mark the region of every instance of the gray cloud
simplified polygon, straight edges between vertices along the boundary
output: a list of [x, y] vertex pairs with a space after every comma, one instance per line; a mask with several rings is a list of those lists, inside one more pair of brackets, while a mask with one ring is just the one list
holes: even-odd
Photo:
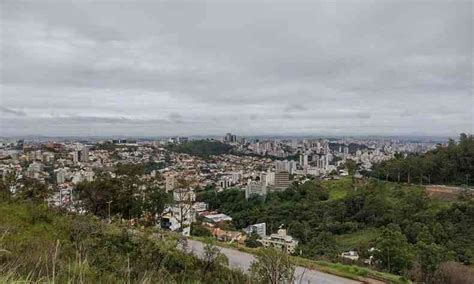
[[419, 2], [382, 0], [375, 2], [342, 2], [338, 3], [298, 1], [203, 3], [133, 1], [118, 3], [114, 2], [2, 1], [1, 6], [1, 39], [0, 90], [2, 111], [0, 135], [94, 133], [143, 135], [194, 134], [220, 134], [230, 131], [246, 134], [416, 134], [455, 135], [459, 132], [474, 132], [472, 75], [473, 63], [472, 3], [468, 1], [439, 1]]
[[0, 106], [0, 113], [2, 114], [18, 116], [26, 116], [26, 113], [22, 111], [12, 109], [2, 106]]

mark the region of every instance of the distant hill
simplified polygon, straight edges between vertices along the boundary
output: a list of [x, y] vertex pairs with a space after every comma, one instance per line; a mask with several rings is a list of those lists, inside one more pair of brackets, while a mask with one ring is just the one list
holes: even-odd
[[169, 150], [180, 153], [185, 153], [190, 155], [197, 156], [203, 158], [208, 158], [212, 155], [216, 155], [225, 154], [231, 152], [232, 146], [222, 143], [218, 141], [210, 140], [194, 140], [187, 142], [183, 143], [169, 146]]

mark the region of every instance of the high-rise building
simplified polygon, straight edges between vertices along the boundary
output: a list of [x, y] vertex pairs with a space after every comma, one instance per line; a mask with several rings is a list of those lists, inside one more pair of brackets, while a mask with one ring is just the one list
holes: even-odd
[[266, 179], [265, 184], [268, 186], [273, 186], [275, 182], [275, 172], [270, 171], [270, 170], [269, 168], [266, 175]]
[[237, 136], [231, 133], [226, 133], [225, 137], [224, 138], [224, 142], [233, 143], [237, 142]]
[[280, 172], [285, 171], [292, 174], [297, 167], [297, 165], [296, 161], [292, 161], [284, 160], [282, 161], [276, 161], [275, 164], [275, 170], [276, 172]]
[[244, 229], [245, 233], [249, 235], [253, 233], [253, 232], [257, 233], [260, 237], [265, 237], [266, 235], [266, 223], [257, 223], [259, 224], [255, 224], [251, 225]]
[[277, 172], [286, 171], [288, 167], [288, 161], [284, 160], [286, 161], [275, 161], [275, 171]]
[[78, 151], [74, 150], [70, 155], [71, 155], [71, 158], [74, 164], [78, 163], [79, 159], [79, 156]]
[[267, 173], [265, 172], [260, 172], [259, 177], [259, 178], [261, 182], [266, 184], [267, 178]]
[[253, 195], [266, 196], [267, 192], [267, 189], [265, 183], [263, 182], [251, 181], [253, 180], [249, 179], [247, 185], [245, 192], [245, 197], [247, 200], [251, 196]]
[[80, 161], [83, 162], [87, 162], [89, 159], [89, 151], [87, 146], [84, 146], [80, 152], [80, 159], [81, 157]]
[[241, 179], [242, 179], [243, 173], [242, 171], [238, 172], [232, 172], [231, 174], [231, 178], [233, 183], [240, 183]]
[[66, 170], [61, 168], [61, 169], [58, 170], [56, 174], [57, 183], [60, 184], [61, 184], [65, 182]]
[[230, 178], [226, 176], [224, 177], [223, 178], [219, 180], [218, 185], [219, 183], [220, 188], [225, 189], [230, 187], [231, 185], [231, 178]]
[[303, 168], [304, 167], [308, 166], [308, 154], [304, 153], [306, 154], [301, 154], [300, 157], [300, 164]]
[[170, 192], [174, 190], [175, 186], [175, 179], [174, 175], [167, 175], [165, 179], [165, 190], [166, 192]]
[[282, 171], [280, 172], [276, 172], [275, 175], [275, 188], [278, 189], [286, 189], [290, 184], [289, 177], [289, 173], [286, 171]]

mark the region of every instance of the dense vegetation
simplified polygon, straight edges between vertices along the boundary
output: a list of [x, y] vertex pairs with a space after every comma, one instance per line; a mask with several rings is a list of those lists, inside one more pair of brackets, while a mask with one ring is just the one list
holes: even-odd
[[206, 247], [206, 259], [200, 260], [178, 249], [179, 238], [173, 235], [157, 235], [150, 232], [137, 231], [115, 225], [105, 225], [96, 218], [88, 215], [77, 215], [50, 209], [45, 204], [29, 201], [2, 200], [0, 204], [0, 283], [18, 282], [27, 283], [33, 282], [50, 283], [208, 283], [212, 282], [229, 283], [247, 283], [248, 277], [225, 266], [226, 259], [213, 246]]
[[169, 146], [169, 150], [180, 153], [183, 153], [191, 155], [200, 157], [206, 159], [212, 155], [216, 155], [225, 154], [230, 152], [232, 148], [230, 145], [222, 143], [218, 141], [210, 140], [195, 140], [179, 144], [174, 144]]
[[372, 175], [376, 177], [384, 178], [393, 181], [399, 181], [411, 183], [421, 183], [425, 184], [429, 183], [438, 184], [457, 184], [472, 185], [474, 177], [474, 137], [471, 135], [461, 134], [458, 144], [451, 139], [446, 147], [440, 146], [434, 150], [421, 155], [410, 155], [406, 158], [399, 156], [395, 159], [387, 161], [375, 166]]
[[474, 202], [468, 195], [453, 203], [446, 203], [428, 199], [422, 188], [391, 183], [372, 181], [360, 184], [355, 191], [349, 179], [339, 181], [311, 182], [291, 187], [283, 192], [269, 193], [265, 199], [255, 197], [246, 201], [243, 192], [238, 190], [229, 190], [219, 193], [207, 191], [200, 195], [200, 199], [208, 202], [212, 209], [218, 209], [232, 216], [236, 227], [240, 229], [254, 223], [267, 222], [267, 230], [274, 232], [282, 224], [286, 227], [291, 235], [300, 241], [299, 250], [303, 256], [316, 259], [340, 260], [338, 256], [344, 250], [357, 249], [362, 257], [370, 257], [368, 249], [375, 246], [378, 250], [374, 252], [376, 266], [383, 270], [411, 277], [418, 280], [428, 281], [433, 278], [440, 263], [451, 260], [470, 265], [474, 259]]
[[144, 179], [143, 176], [147, 170], [146, 165], [120, 164], [115, 168], [115, 178], [107, 173], [99, 173], [97, 177], [91, 182], [84, 181], [78, 184], [74, 192], [74, 198], [81, 201], [77, 203], [84, 210], [102, 218], [106, 218], [110, 216], [119, 216], [125, 219], [140, 218], [146, 223], [151, 225], [155, 223], [155, 216], [163, 211], [165, 205], [171, 201], [171, 196], [157, 185], [156, 179]]

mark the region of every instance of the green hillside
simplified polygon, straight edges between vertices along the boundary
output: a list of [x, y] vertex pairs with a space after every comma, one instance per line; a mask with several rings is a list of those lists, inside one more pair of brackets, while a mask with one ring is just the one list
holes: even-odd
[[48, 209], [45, 205], [40, 205], [25, 201], [21, 203], [2, 201], [0, 207], [0, 283], [22, 282], [59, 283], [207, 283], [211, 282], [230, 283], [243, 283], [248, 280], [242, 273], [231, 270], [225, 266], [217, 265], [210, 266], [204, 271], [205, 263], [191, 255], [183, 253], [176, 248], [178, 240], [174, 235], [162, 235], [159, 239], [146, 232], [132, 234], [126, 229], [116, 225], [105, 225], [96, 218], [89, 216], [73, 215]]
[[[304, 184], [294, 185], [282, 192], [269, 192], [265, 198], [255, 197], [246, 200], [243, 191], [232, 189], [217, 193], [210, 191], [203, 192], [198, 198], [208, 203], [211, 209], [216, 209], [233, 217], [233, 224], [238, 230], [252, 224], [265, 222], [267, 226], [267, 233], [274, 232], [281, 226], [287, 229], [289, 234], [299, 240], [298, 255], [315, 260], [329, 260], [335, 262], [347, 262], [340, 257], [342, 252], [349, 250], [357, 250], [361, 257], [357, 263], [364, 266], [363, 260], [373, 255], [377, 261], [373, 263], [372, 268], [404, 276], [409, 279], [431, 281], [441, 273], [438, 269], [448, 262], [453, 262], [463, 270], [474, 262], [474, 200], [468, 195], [463, 195], [453, 202], [444, 202], [428, 198], [423, 187], [371, 180], [358, 181], [355, 186], [349, 178], [332, 181], [309, 181]], [[370, 248], [376, 248], [375, 252], [369, 253]]]

